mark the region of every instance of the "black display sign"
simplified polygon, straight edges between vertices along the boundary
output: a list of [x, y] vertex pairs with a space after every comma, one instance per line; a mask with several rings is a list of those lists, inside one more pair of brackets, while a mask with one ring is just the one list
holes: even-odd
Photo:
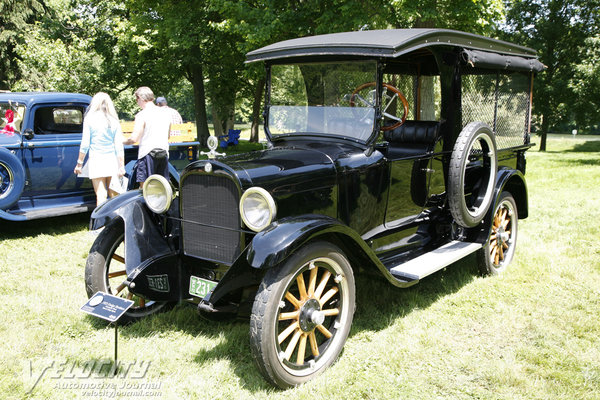
[[134, 301], [109, 294], [101, 292], [98, 292], [88, 300], [88, 302], [81, 307], [81, 311], [85, 312], [94, 316], [113, 322], [117, 321], [134, 303]]

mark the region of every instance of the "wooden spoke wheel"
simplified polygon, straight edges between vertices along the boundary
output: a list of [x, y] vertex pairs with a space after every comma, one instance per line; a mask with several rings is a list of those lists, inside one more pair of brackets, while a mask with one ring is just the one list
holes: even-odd
[[127, 278], [125, 267], [125, 252], [124, 229], [122, 221], [118, 220], [108, 225], [100, 232], [91, 249], [87, 259], [85, 273], [86, 291], [89, 298], [99, 291], [135, 301], [133, 306], [119, 319], [119, 323], [128, 323], [166, 309], [169, 303], [153, 301], [130, 292], [124, 282]]
[[488, 241], [484, 247], [479, 251], [478, 258], [480, 268], [482, 273], [489, 275], [495, 275], [504, 271], [512, 259], [515, 251], [516, 246], [518, 222], [518, 216], [516, 204], [511, 194], [507, 192], [503, 192], [499, 198], [497, 204], [494, 214], [491, 231]]
[[349, 332], [355, 307], [354, 279], [351, 266], [346, 258], [338, 248], [328, 243], [318, 242], [307, 246], [290, 257], [281, 267], [272, 269], [267, 272], [256, 296], [253, 308], [250, 327], [251, 345], [254, 357], [262, 374], [272, 383], [282, 388], [291, 387], [309, 380], [321, 373], [338, 358]]

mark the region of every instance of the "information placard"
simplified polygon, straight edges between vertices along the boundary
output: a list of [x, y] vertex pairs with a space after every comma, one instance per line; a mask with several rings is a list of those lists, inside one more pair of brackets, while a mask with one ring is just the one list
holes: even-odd
[[134, 301], [109, 294], [101, 292], [98, 292], [93, 296], [81, 307], [81, 311], [106, 320], [112, 322], [117, 321], [134, 303]]

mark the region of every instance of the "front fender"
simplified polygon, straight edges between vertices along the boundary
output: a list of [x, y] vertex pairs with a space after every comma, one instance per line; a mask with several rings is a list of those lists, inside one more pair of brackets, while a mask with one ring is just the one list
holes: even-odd
[[127, 275], [131, 275], [140, 264], [147, 260], [174, 253], [163, 236], [158, 225], [146, 205], [140, 190], [136, 190], [123, 193], [98, 207], [91, 214], [90, 229], [99, 229], [115, 219], [121, 219], [124, 225], [125, 243], [125, 252], [127, 256], [125, 260]]
[[279, 220], [263, 231], [259, 232], [253, 239], [248, 248], [247, 261], [252, 268], [267, 269], [279, 264], [307, 242], [317, 237], [325, 235], [340, 234], [351, 240], [368, 254], [373, 252], [357, 233], [346, 225], [331, 217], [320, 215], [305, 215], [286, 218]]
[[90, 229], [95, 230], [105, 226], [110, 221], [116, 217], [122, 217], [123, 211], [126, 206], [131, 203], [138, 203], [146, 204], [141, 190], [132, 190], [121, 194], [111, 199], [95, 208], [91, 215], [90, 224]]

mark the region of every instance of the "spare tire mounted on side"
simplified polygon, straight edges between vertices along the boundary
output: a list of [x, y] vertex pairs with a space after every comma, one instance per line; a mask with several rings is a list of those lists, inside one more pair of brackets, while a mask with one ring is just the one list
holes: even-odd
[[497, 172], [497, 159], [495, 138], [491, 128], [483, 122], [471, 122], [463, 128], [457, 139], [451, 156], [449, 174], [448, 200], [451, 213], [456, 222], [463, 227], [473, 227], [482, 221], [492, 203]]

